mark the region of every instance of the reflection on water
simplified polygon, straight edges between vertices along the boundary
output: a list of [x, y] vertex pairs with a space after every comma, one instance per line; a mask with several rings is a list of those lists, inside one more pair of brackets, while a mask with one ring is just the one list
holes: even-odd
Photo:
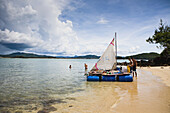
[[130, 97], [132, 101], [136, 99], [138, 95], [138, 81], [136, 77], [134, 77], [134, 81], [132, 82], [86, 82], [86, 86], [88, 90], [94, 92], [93, 90], [98, 91], [96, 90], [100, 91], [103, 90], [103, 91], [110, 88], [112, 89], [112, 93], [115, 97], [115, 99], [118, 99], [114, 102], [116, 103], [112, 106], [113, 107], [111, 108], [116, 107], [117, 103], [121, 100], [127, 95], [130, 95]]
[[[68, 96], [72, 98], [75, 98], [75, 101], [67, 101], [67, 103], [53, 105], [59, 109], [56, 111], [62, 112], [77, 113], [81, 112], [82, 113], [107, 113], [114, 113], [112, 112], [116, 110], [115, 109], [124, 98], [126, 98], [127, 95], [131, 95], [132, 96], [130, 97], [135, 99], [138, 94], [138, 89], [137, 82], [136, 80], [133, 82], [88, 82], [86, 81], [84, 85], [85, 89], [83, 92], [73, 94]], [[71, 108], [69, 106], [75, 106]]]

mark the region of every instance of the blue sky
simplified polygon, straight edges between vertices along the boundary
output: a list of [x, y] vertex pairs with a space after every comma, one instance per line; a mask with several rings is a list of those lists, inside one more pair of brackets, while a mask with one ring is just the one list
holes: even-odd
[[160, 53], [163, 49], [158, 49], [155, 44], [150, 44], [146, 42], [147, 38], [153, 35], [154, 31], [159, 25], [160, 19], [163, 19], [164, 23], [169, 25], [170, 17], [170, 0], [102, 0], [48, 0], [44, 1], [40, 0], [0, 0], [0, 53], [3, 54], [20, 51], [25, 52], [31, 52], [40, 54], [59, 55], [67, 56], [93, 54], [97, 55], [101, 55], [104, 51], [114, 36], [114, 33], [117, 32], [118, 44], [118, 54], [123, 56], [146, 52], [156, 52]]

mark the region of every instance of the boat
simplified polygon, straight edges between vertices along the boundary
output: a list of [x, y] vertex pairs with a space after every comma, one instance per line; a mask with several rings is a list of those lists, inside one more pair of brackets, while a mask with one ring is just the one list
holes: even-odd
[[90, 71], [87, 75], [87, 81], [112, 81], [127, 82], [131, 82], [133, 81], [133, 77], [132, 77], [131, 73], [129, 73], [126, 71], [122, 71], [122, 68], [117, 66], [117, 57], [116, 59], [117, 53], [117, 45], [116, 32], [115, 34], [115, 38], [113, 38], [111, 42], [109, 44], [107, 48], [102, 55], [98, 60]]

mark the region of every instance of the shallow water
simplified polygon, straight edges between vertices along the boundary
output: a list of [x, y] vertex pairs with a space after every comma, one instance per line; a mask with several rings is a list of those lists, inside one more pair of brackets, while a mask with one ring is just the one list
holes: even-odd
[[[90, 70], [97, 60], [98, 59], [0, 59], [0, 111], [4, 113], [9, 112], [13, 113], [18, 112], [36, 112], [41, 111], [52, 112], [79, 113], [79, 112], [84, 113], [94, 113], [125, 112], [141, 112], [142, 109], [147, 113], [152, 112], [156, 112], [158, 113], [162, 111], [166, 113], [170, 112], [170, 88], [164, 85], [158, 77], [151, 75], [151, 73], [142, 71], [138, 68], [139, 78], [134, 78], [134, 82], [126, 83], [128, 82], [87, 82], [84, 73], [87, 73], [84, 69], [84, 64], [85, 62], [88, 66]], [[68, 68], [71, 63], [72, 69]]]
[[[36, 105], [38, 109], [44, 102], [51, 100], [56, 100], [59, 103], [61, 102], [57, 100], [61, 97], [63, 97], [68, 94], [84, 90], [83, 85], [86, 80], [85, 79], [84, 73], [85, 73], [84, 67], [84, 63], [86, 63], [90, 66], [88, 67], [91, 68], [97, 60], [96, 59], [92, 60], [84, 59], [86, 60], [76, 59], [5, 59], [1, 58], [0, 61], [0, 110], [8, 108], [9, 109], [15, 110], [16, 105], [17, 106], [21, 106], [23, 105], [27, 107], [31, 104], [34, 104], [34, 108]], [[68, 69], [69, 65], [72, 65], [72, 69]], [[33, 109], [30, 107], [32, 109], [27, 109], [29, 110]]]

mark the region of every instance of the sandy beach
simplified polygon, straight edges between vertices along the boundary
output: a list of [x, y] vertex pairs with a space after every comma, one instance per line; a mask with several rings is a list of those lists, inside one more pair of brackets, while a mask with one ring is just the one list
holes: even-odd
[[[85, 113], [161, 113], [161, 112], [165, 113], [169, 113], [170, 111], [170, 89], [168, 81], [169, 71], [169, 67], [164, 67], [164, 70], [160, 67], [153, 67], [149, 68], [138, 68], [138, 78], [134, 77], [134, 81], [132, 82], [88, 82], [86, 83], [87, 89], [85, 92], [80, 92], [79, 94], [69, 95], [68, 100], [70, 97], [70, 99], [67, 103], [52, 105], [58, 110], [53, 112], [54, 113], [60, 112], [63, 113], [80, 113], [78, 112]], [[156, 75], [158, 76], [153, 76]]]
[[170, 66], [165, 66], [167, 67], [163, 66], [160, 66], [162, 67], [158, 66], [156, 67], [144, 67], [140, 68], [143, 69], [143, 70], [152, 72], [152, 74], [157, 76], [161, 78], [162, 82], [166, 84], [166, 85], [170, 87]]

